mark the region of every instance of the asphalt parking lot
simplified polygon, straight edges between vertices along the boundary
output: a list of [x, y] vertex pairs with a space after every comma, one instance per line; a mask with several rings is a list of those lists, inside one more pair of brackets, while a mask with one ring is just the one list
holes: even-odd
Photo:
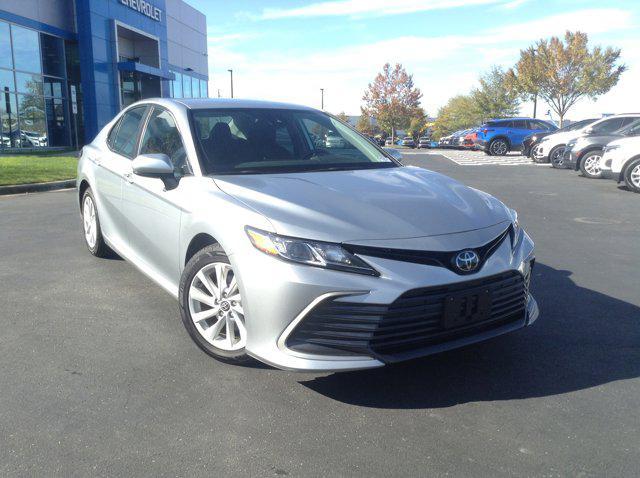
[[0, 304], [0, 476], [593, 476], [638, 476], [640, 461], [640, 196], [619, 188], [613, 181], [583, 179], [572, 172], [532, 166], [460, 165], [435, 154], [408, 154], [404, 162], [440, 171], [497, 196], [519, 211], [521, 221], [537, 243], [537, 259], [533, 287], [542, 315], [533, 327], [467, 348], [372, 371], [335, 374], [300, 374], [275, 370], [265, 366], [235, 367], [214, 361], [195, 347], [182, 327], [174, 300], [130, 265], [119, 259], [98, 260], [85, 251], [73, 190], [0, 198]]

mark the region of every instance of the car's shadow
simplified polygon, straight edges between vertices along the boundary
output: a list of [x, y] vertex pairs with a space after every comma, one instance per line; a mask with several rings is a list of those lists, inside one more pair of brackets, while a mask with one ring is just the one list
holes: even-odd
[[540, 305], [541, 317], [532, 327], [473, 346], [417, 360], [366, 371], [338, 373], [300, 382], [306, 387], [335, 400], [359, 406], [398, 409], [447, 407], [465, 402], [519, 399], [552, 395], [593, 387], [613, 381], [638, 377], [640, 373], [640, 307], [576, 285], [568, 272], [537, 264], [534, 273], [534, 293]]

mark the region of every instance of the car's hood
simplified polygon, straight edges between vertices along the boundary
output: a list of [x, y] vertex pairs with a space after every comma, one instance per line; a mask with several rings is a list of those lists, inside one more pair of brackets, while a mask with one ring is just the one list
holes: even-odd
[[386, 169], [258, 175], [219, 176], [214, 179], [222, 190], [268, 218], [278, 234], [333, 242], [420, 237], [454, 233], [485, 228], [510, 219], [509, 211], [500, 201], [485, 193], [468, 187], [441, 174], [414, 167], [400, 167]]

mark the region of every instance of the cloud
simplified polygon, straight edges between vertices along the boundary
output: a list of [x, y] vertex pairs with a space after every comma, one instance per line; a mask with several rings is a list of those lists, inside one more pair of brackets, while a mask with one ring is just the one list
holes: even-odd
[[396, 0], [392, 1], [386, 0], [340, 0], [338, 1], [327, 1], [314, 3], [304, 6], [285, 9], [281, 8], [265, 8], [258, 18], [263, 19], [276, 19], [306, 17], [341, 16], [359, 16], [366, 15], [381, 16], [411, 13], [423, 11], [436, 10], [500, 3], [506, 0]]
[[[216, 42], [214, 37], [209, 38], [209, 56], [211, 63], [211, 92], [216, 93], [219, 87], [223, 96], [228, 94], [229, 79], [226, 68], [234, 68], [234, 90], [236, 96], [258, 98], [298, 103], [318, 107], [320, 102], [320, 88], [325, 88], [325, 108], [336, 113], [344, 110], [349, 114], [358, 114], [364, 90], [385, 62], [401, 62], [414, 77], [415, 84], [424, 92], [423, 105], [431, 115], [452, 96], [467, 92], [476, 84], [478, 76], [492, 64], [509, 66], [517, 60], [519, 49], [540, 38], [563, 34], [565, 28], [582, 30], [597, 38], [598, 34], [617, 32], [633, 27], [633, 18], [630, 12], [621, 9], [603, 8], [579, 10], [569, 14], [552, 15], [541, 19], [493, 28], [468, 35], [452, 35], [436, 37], [404, 36], [369, 43], [309, 52], [299, 56], [289, 51], [242, 50], [227, 42]], [[618, 104], [618, 88], [628, 92], [633, 88], [632, 81], [638, 77], [628, 72], [624, 82], [607, 96], [607, 100], [596, 103], [594, 109], [615, 109], [608, 104]], [[634, 48], [632, 40], [623, 49], [631, 54]], [[630, 58], [622, 58], [628, 65]]]

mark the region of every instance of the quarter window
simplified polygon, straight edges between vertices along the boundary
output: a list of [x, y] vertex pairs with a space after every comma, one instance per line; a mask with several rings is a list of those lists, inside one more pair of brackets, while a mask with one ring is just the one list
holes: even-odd
[[134, 157], [140, 125], [144, 117], [146, 111], [146, 107], [136, 107], [126, 112], [121, 119], [113, 140], [110, 145], [114, 151], [124, 156], [131, 158]]
[[174, 174], [178, 178], [192, 173], [187, 160], [186, 151], [179, 132], [172, 116], [168, 111], [162, 108], [154, 108], [147, 124], [146, 129], [141, 142], [140, 150], [140, 154], [166, 154], [172, 162], [174, 167]]

